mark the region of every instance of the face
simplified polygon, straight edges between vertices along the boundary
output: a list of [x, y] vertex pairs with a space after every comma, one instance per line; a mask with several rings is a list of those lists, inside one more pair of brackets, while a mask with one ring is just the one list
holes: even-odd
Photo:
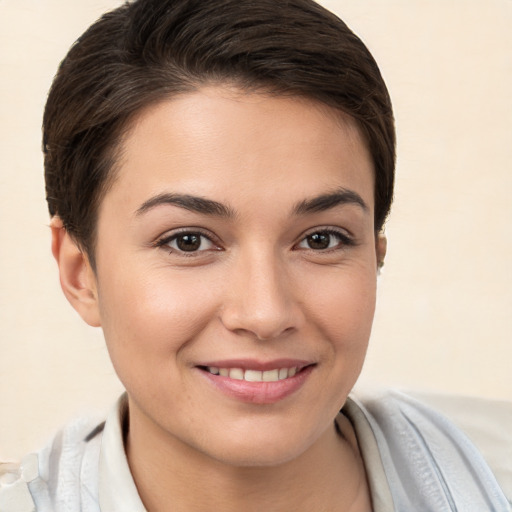
[[333, 426], [333, 420], [359, 375], [367, 347], [374, 311], [377, 259], [373, 217], [373, 172], [371, 158], [353, 121], [320, 105], [300, 99], [248, 94], [213, 86], [159, 104], [141, 113], [126, 136], [116, 181], [104, 198], [99, 211], [94, 299], [113, 363], [130, 397], [130, 419], [164, 438], [219, 461], [244, 465], [273, 464], [292, 459], [311, 448]]

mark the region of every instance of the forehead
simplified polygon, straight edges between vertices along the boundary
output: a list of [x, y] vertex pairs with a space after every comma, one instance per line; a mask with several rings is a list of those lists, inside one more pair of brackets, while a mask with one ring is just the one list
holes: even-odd
[[142, 111], [132, 122], [123, 139], [121, 157], [117, 167], [115, 184], [105, 198], [112, 195], [122, 196], [124, 201], [141, 204], [148, 197], [165, 191], [201, 195], [230, 203], [246, 201], [257, 192], [284, 203], [288, 196], [308, 196], [342, 187], [356, 190], [373, 209], [373, 167], [371, 157], [356, 122], [348, 116], [317, 102], [297, 97], [272, 96], [262, 93], [245, 93], [225, 87], [210, 87], [160, 102]]

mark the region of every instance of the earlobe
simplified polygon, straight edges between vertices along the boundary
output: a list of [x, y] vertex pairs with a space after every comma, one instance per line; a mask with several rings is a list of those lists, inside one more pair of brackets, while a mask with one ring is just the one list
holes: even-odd
[[377, 266], [379, 270], [383, 267], [387, 250], [387, 238], [383, 232], [382, 232], [377, 235], [376, 240], [376, 252]]
[[97, 293], [96, 277], [87, 256], [79, 247], [63, 226], [61, 219], [57, 217], [53, 217], [50, 224], [52, 235], [52, 252], [58, 264], [61, 288], [69, 302], [80, 315], [85, 322], [92, 326], [97, 327], [101, 326]]

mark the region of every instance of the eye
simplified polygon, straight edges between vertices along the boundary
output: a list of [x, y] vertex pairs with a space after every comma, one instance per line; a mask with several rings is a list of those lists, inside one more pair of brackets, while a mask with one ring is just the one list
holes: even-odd
[[352, 241], [348, 236], [338, 231], [332, 230], [319, 230], [309, 234], [302, 239], [297, 246], [303, 249], [308, 249], [318, 251], [323, 251], [331, 249], [341, 248], [342, 246], [351, 245]]
[[205, 235], [199, 232], [182, 232], [166, 237], [159, 241], [157, 245], [166, 249], [171, 249], [171, 252], [182, 253], [193, 253], [220, 249], [212, 241], [212, 240]]

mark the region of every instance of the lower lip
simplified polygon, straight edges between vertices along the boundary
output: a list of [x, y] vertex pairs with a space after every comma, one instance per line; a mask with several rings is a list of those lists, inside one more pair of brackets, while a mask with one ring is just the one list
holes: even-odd
[[231, 379], [232, 378], [212, 374], [204, 370], [198, 369], [204, 377], [220, 391], [225, 395], [243, 402], [255, 404], [272, 404], [282, 400], [300, 389], [310, 375], [313, 370], [314, 366], [312, 365], [303, 369], [294, 376], [286, 379], [272, 382], [251, 382], [243, 380]]

